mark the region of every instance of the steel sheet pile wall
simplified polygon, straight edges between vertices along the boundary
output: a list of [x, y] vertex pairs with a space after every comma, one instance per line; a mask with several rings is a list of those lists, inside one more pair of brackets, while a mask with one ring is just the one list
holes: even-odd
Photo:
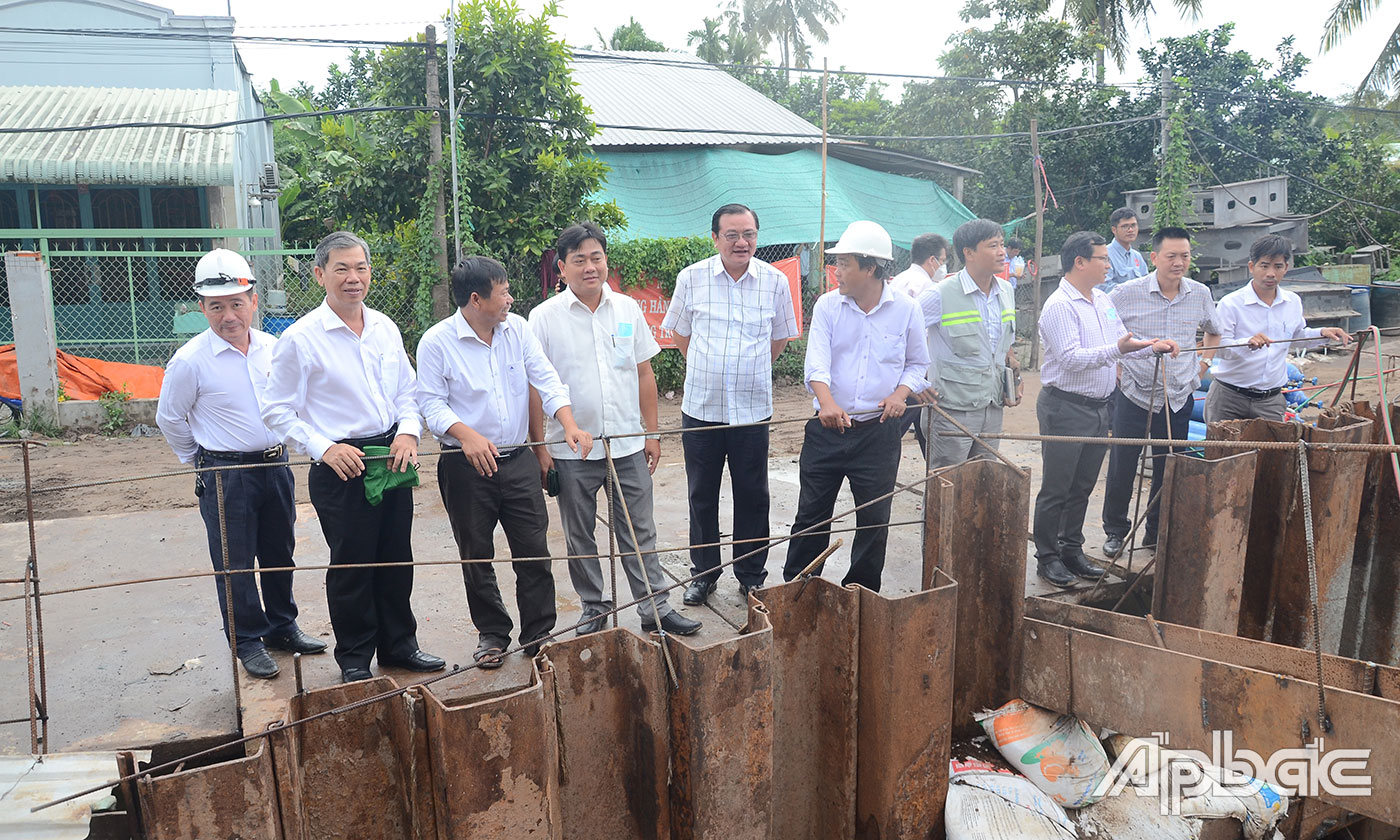
[[1400, 824], [1400, 750], [1395, 749], [1396, 721], [1400, 721], [1400, 671], [1332, 656], [1324, 656], [1325, 703], [1332, 730], [1324, 733], [1319, 724], [1314, 652], [1175, 625], [1112, 614], [1090, 608], [1029, 599], [1022, 637], [1024, 653], [1023, 696], [1030, 703], [1077, 716], [1092, 726], [1139, 734], [1166, 733], [1171, 749], [1212, 751], [1217, 733], [1229, 733], [1236, 756], [1246, 749], [1268, 760], [1289, 749], [1295, 757], [1322, 737], [1324, 753], [1316, 760], [1325, 767], [1328, 753], [1340, 750], [1369, 750], [1369, 759], [1360, 773], [1371, 777], [1368, 791], [1322, 788], [1317, 799], [1390, 824]]
[[[711, 840], [933, 837], [940, 826], [947, 781], [956, 583], [939, 574], [935, 587], [894, 599], [813, 579], [800, 598], [798, 582], [764, 590], [750, 601], [749, 624], [738, 637], [699, 648], [668, 641], [677, 684], [670, 687], [661, 647], [626, 630], [611, 630], [548, 646], [536, 661], [530, 684], [514, 691], [444, 702], [427, 686], [275, 733], [254, 756], [141, 782], [143, 812], [150, 837], [238, 837], [244, 840], [308, 840], [337, 837], [425, 840], [624, 837]], [[393, 680], [383, 679], [309, 692], [292, 699], [289, 718], [301, 718], [395, 688]]]
[[[1311, 598], [1297, 452], [1261, 449], [1258, 459], [1244, 576], [1239, 635], [1298, 647], [1311, 646]], [[1314, 527], [1322, 645], [1324, 652], [1337, 653], [1341, 648], [1357, 528], [1368, 458], [1367, 454], [1310, 448], [1307, 455]], [[1286, 441], [1305, 440], [1314, 443], [1362, 443], [1371, 440], [1371, 421], [1349, 415], [1338, 421], [1321, 420], [1319, 427], [1262, 420], [1209, 423], [1207, 439]], [[1214, 494], [1217, 505], [1234, 503]]]
[[[1400, 664], [1400, 499], [1391, 455], [1377, 454], [1370, 456], [1360, 508], [1353, 563], [1353, 572], [1342, 652], [1348, 655], [1393, 665]], [[1367, 402], [1357, 402], [1352, 409], [1357, 415], [1373, 420], [1370, 442], [1388, 443], [1384, 426], [1378, 420], [1376, 409]], [[1391, 429], [1400, 429], [1400, 405], [1391, 404]]]
[[976, 460], [939, 471], [938, 477], [929, 483], [926, 504], [924, 579], [926, 587], [937, 569], [958, 582], [956, 659], [951, 723], [956, 732], [981, 734], [972, 715], [989, 708], [995, 708], [1016, 697], [1020, 647], [1007, 641], [1019, 635], [1025, 593], [1030, 474], [995, 460]]
[[1162, 526], [1157, 549], [1152, 612], [1161, 620], [1233, 635], [1239, 627], [1245, 565], [1259, 452], [1245, 452], [1216, 459], [1202, 459], [1177, 454], [1167, 458], [1161, 514]]

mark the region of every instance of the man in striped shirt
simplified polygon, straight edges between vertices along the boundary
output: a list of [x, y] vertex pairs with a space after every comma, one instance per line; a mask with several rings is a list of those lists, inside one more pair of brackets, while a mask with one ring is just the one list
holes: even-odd
[[[1180, 347], [1194, 347], [1198, 330], [1213, 333], [1214, 304], [1209, 288], [1186, 276], [1191, 257], [1190, 233], [1182, 227], [1161, 227], [1155, 232], [1151, 257], [1155, 270], [1147, 275], [1114, 287], [1109, 297], [1124, 327], [1138, 334], [1157, 335], [1173, 339]], [[1201, 372], [1197, 353], [1189, 350], [1172, 359], [1128, 357], [1120, 363], [1120, 386], [1114, 397], [1113, 436], [1119, 438], [1168, 438], [1185, 441]], [[1129, 508], [1141, 447], [1114, 446], [1110, 454], [1103, 512], [1104, 554], [1111, 558], [1120, 554], [1130, 528]], [[1169, 447], [1152, 446], [1153, 462], [1149, 501], [1156, 496], [1161, 486]], [[1142, 546], [1156, 546], [1160, 501], [1148, 505]]]
[[[1042, 370], [1042, 388], [1036, 403], [1041, 435], [1105, 438], [1109, 430], [1108, 404], [1115, 387], [1117, 363], [1132, 354], [1169, 353], [1175, 358], [1179, 347], [1170, 339], [1138, 339], [1124, 327], [1107, 294], [1095, 288], [1108, 272], [1107, 242], [1097, 233], [1083, 231], [1072, 234], [1061, 248], [1061, 263], [1066, 273], [1058, 288], [1047, 300], [1038, 325], [1045, 354]], [[1108, 447], [1098, 443], [1044, 442], [1042, 446], [1042, 483], [1035, 502], [1033, 530], [1039, 577], [1057, 586], [1068, 587], [1076, 576], [1094, 580], [1104, 573], [1083, 556], [1083, 524], [1089, 498]]]

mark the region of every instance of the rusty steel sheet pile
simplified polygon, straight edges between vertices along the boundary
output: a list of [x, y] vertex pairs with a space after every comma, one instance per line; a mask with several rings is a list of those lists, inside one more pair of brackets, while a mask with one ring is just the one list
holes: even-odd
[[982, 710], [997, 707], [1016, 696], [1019, 646], [1007, 643], [1019, 633], [1026, 576], [1030, 497], [1030, 474], [995, 460], [976, 460], [940, 470], [929, 484], [925, 502], [926, 508], [924, 586], [928, 587], [936, 569], [958, 582], [954, 687], [951, 722], [958, 734], [981, 734], [972, 717]]
[[[1244, 576], [1239, 635], [1299, 647], [1311, 645], [1309, 568], [1297, 452], [1261, 449], [1258, 459]], [[1337, 653], [1341, 650], [1358, 521], [1369, 456], [1363, 452], [1339, 451], [1313, 446], [1306, 451], [1313, 512], [1321, 643], [1324, 652]], [[1206, 437], [1213, 440], [1306, 441], [1313, 444], [1370, 442], [1372, 421], [1350, 415], [1334, 420], [1324, 416], [1317, 426], [1262, 420], [1227, 421], [1208, 424]]]
[[[345, 837], [415, 840], [479, 840], [483, 838], [672, 838], [676, 840], [937, 837], [946, 793], [957, 585], [939, 572], [932, 588], [894, 598], [813, 578], [800, 598], [800, 581], [751, 594], [748, 623], [738, 636], [696, 648], [672, 637], [665, 640], [675, 672], [672, 683], [659, 638], [616, 629], [548, 645], [534, 661], [529, 685], [452, 699], [429, 684], [300, 724], [283, 724], [244, 758], [140, 780], [142, 814], [149, 837], [238, 837], [244, 840], [310, 840]], [[399, 689], [388, 677], [295, 695], [286, 720], [293, 721]], [[193, 836], [190, 811], [201, 811]]]
[[1152, 611], [1161, 620], [1233, 635], [1239, 627], [1244, 574], [1259, 452], [1242, 452], [1211, 460], [1173, 454], [1166, 461]]
[[[1352, 580], [1342, 650], [1344, 654], [1393, 665], [1400, 664], [1400, 500], [1392, 456], [1385, 454], [1370, 455], [1362, 497], [1355, 544]], [[1370, 443], [1388, 443], [1384, 425], [1378, 421], [1377, 409], [1367, 402], [1359, 400], [1350, 407], [1352, 412], [1373, 422]], [[1391, 403], [1390, 420], [1392, 429], [1400, 429], [1400, 405]]]
[[1334, 751], [1368, 750], [1364, 773], [1370, 777], [1370, 790], [1335, 790], [1323, 785], [1315, 799], [1390, 824], [1400, 824], [1400, 699], [1394, 691], [1400, 684], [1396, 669], [1332, 656], [1324, 656], [1325, 710], [1330, 730], [1323, 732], [1320, 715], [1315, 652], [1066, 604], [1029, 599], [1022, 633], [1023, 655], [1022, 696], [1030, 703], [1081, 718], [1092, 726], [1130, 733], [1164, 733], [1171, 749], [1199, 750], [1210, 756], [1227, 732], [1236, 756], [1245, 749], [1265, 758], [1302, 754], [1322, 739], [1321, 763]]

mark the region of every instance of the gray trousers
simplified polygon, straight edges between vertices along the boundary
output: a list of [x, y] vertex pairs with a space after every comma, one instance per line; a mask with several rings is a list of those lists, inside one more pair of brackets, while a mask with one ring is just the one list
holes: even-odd
[[1257, 418], [1278, 421], [1283, 421], [1286, 409], [1286, 400], [1282, 393], [1263, 399], [1256, 399], [1222, 385], [1217, 380], [1209, 390], [1204, 409], [1205, 422], [1251, 419]]
[[[669, 584], [662, 571], [655, 551], [656, 531], [654, 523], [652, 483], [643, 452], [614, 459], [622, 498], [614, 497], [615, 513], [614, 525], [622, 563], [633, 599], [642, 599], [636, 608], [644, 621], [655, 621], [654, 613], [662, 617], [671, 612], [667, 593], [656, 594], [653, 601], [648, 599], [648, 580], [653, 593]], [[607, 476], [607, 460], [556, 459], [553, 463], [560, 476], [560, 491], [557, 500], [569, 555], [597, 554], [596, 533], [598, 496]], [[599, 558], [568, 560], [570, 579], [584, 606], [611, 610], [615, 604], [606, 596], [603, 571]], [[639, 565], [636, 551], [623, 509], [624, 498], [642, 553], [643, 563]]]
[[[925, 409], [926, 436], [929, 442], [929, 470], [956, 465], [971, 460], [996, 457], [984, 447], [965, 436], [946, 418], [930, 407]], [[1002, 433], [1004, 408], [1000, 405], [988, 405], [980, 409], [966, 411], [944, 408], [947, 413], [977, 435]], [[989, 440], [988, 445], [999, 449], [999, 440]]]

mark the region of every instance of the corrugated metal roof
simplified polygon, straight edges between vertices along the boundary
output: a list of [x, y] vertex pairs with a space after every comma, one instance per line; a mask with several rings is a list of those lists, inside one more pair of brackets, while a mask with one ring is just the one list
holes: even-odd
[[[57, 753], [44, 756], [0, 756], [0, 838], [20, 840], [83, 840], [90, 835], [91, 807], [108, 795], [107, 791], [99, 791], [35, 813], [30, 813], [30, 808], [110, 780], [120, 773], [115, 753]], [[150, 762], [150, 751], [134, 751], [138, 762]]]
[[[784, 145], [820, 143], [821, 130], [717, 67], [684, 53], [574, 50], [572, 71], [579, 93], [592, 110], [595, 123], [632, 126], [640, 128], [604, 128], [590, 143], [596, 148], [628, 146], [683, 146]], [[750, 131], [754, 134], [730, 134], [704, 130], [718, 127], [726, 131]], [[645, 130], [650, 128], [684, 129], [680, 131]]]
[[[53, 184], [58, 183], [212, 186], [234, 184], [235, 129], [195, 130], [180, 128], [135, 127], [94, 131], [0, 134], [0, 181]], [[171, 90], [54, 86], [0, 86], [0, 128], [42, 128], [134, 122], [214, 123], [237, 119], [238, 92], [229, 90]]]

